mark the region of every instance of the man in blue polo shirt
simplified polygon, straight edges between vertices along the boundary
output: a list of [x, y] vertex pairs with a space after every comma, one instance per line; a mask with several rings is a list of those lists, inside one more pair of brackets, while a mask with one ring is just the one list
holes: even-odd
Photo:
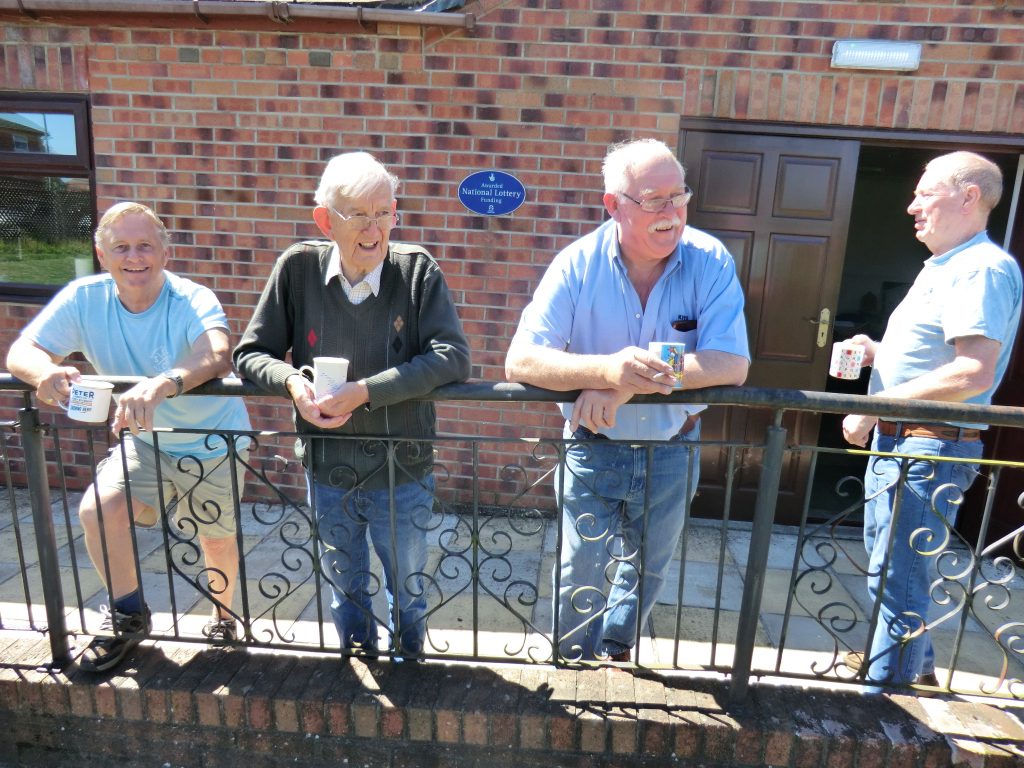
[[[989, 404], [1007, 368], [1021, 314], [1022, 282], [1020, 267], [1012, 257], [990, 241], [986, 232], [988, 217], [1002, 194], [1002, 174], [993, 162], [970, 152], [954, 152], [929, 161], [907, 212], [914, 217], [916, 237], [932, 252], [903, 302], [893, 312], [880, 343], [860, 334], [850, 340], [866, 347], [865, 364], [873, 365], [868, 394], [886, 397]], [[916, 424], [850, 414], [842, 423], [847, 442], [864, 447], [873, 428], [872, 451], [959, 459], [955, 462], [911, 460], [878, 456], [869, 461], [865, 480], [865, 543], [869, 558], [868, 588], [872, 602], [882, 599], [877, 626], [867, 651], [867, 680], [876, 682], [936, 684], [932, 643], [925, 629], [930, 605], [929, 564], [946, 548], [962, 497], [977, 473], [977, 465], [969, 462], [982, 456], [981, 430], [988, 425], [975, 423]], [[900, 503], [895, 509], [902, 465], [909, 469]]]
[[[683, 382], [685, 389], [743, 384], [750, 364], [741, 291], [732, 257], [718, 240], [686, 225], [686, 208], [691, 196], [682, 166], [664, 142], [640, 140], [613, 147], [604, 160], [604, 205], [611, 219], [558, 254], [525, 309], [505, 362], [507, 379], [559, 391], [584, 390], [573, 405], [562, 404], [568, 446], [565, 467], [555, 480], [563, 511], [559, 573], [555, 577], [554, 603], [558, 649], [564, 658], [627, 661], [661, 589], [684, 523], [685, 507], [697, 488], [700, 407], [690, 404], [626, 405], [634, 394], [671, 393], [672, 368], [647, 350], [649, 342], [680, 342], [686, 345]], [[666, 440], [652, 449], [628, 444], [629, 440]]]

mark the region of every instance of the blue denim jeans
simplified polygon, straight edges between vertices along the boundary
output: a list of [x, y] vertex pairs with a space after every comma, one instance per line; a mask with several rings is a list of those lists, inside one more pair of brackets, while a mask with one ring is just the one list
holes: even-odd
[[[593, 438], [568, 445], [565, 467], [556, 474], [556, 489], [562, 508], [562, 541], [554, 591], [557, 614], [556, 637], [561, 657], [572, 660], [590, 660], [636, 646], [638, 626], [645, 623], [661, 590], [685, 521], [687, 502], [693, 498], [699, 475], [699, 448], [691, 442], [699, 439], [699, 426], [684, 437], [651, 449]], [[693, 475], [688, 477], [691, 455]]]
[[[977, 473], [978, 465], [969, 462], [982, 456], [982, 441], [947, 441], [933, 438], [882, 436], [876, 431], [871, 450], [919, 456], [931, 456], [964, 459], [962, 463], [880, 457], [870, 459], [865, 476], [865, 500], [864, 540], [869, 560], [868, 590], [873, 606], [882, 590], [882, 601], [877, 625], [868, 650], [868, 681], [911, 684], [920, 674], [934, 672], [934, 651], [926, 628], [931, 602], [929, 566], [935, 562], [950, 541], [959, 505]], [[907, 473], [898, 507], [899, 480], [903, 464]]]
[[[348, 490], [310, 481], [311, 505], [315, 504], [322, 572], [333, 593], [331, 612], [344, 648], [378, 649], [377, 626], [388, 626], [392, 648], [397, 655], [420, 653], [424, 647], [426, 602], [424, 574], [427, 560], [426, 532], [429, 528], [434, 499], [434, 479], [429, 475], [426, 479], [395, 485], [393, 506], [389, 489], [368, 490], [357, 487]], [[367, 533], [383, 566], [389, 615], [382, 620], [373, 614], [372, 599], [380, 590], [379, 580], [371, 573]], [[397, 628], [394, 623], [396, 596], [398, 605]]]

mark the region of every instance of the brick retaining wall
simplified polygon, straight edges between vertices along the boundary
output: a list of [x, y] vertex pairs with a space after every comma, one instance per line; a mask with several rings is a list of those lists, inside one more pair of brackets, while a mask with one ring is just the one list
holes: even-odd
[[749, 703], [743, 709], [726, 709], [726, 682], [655, 678], [616, 669], [578, 671], [543, 667], [488, 668], [449, 664], [372, 664], [321, 657], [226, 650], [168, 644], [142, 646], [117, 675], [93, 676], [69, 669], [67, 674], [39, 671], [50, 650], [45, 639], [0, 636], [0, 766], [245, 766], [249, 768], [322, 765], [362, 767], [501, 766], [670, 766], [718, 768], [728, 766], [790, 766], [794, 768], [939, 768], [962, 765], [996, 767], [1024, 765], [1024, 727], [1014, 712], [982, 704], [901, 696], [865, 697], [855, 692], [812, 691], [792, 686], [753, 686]]

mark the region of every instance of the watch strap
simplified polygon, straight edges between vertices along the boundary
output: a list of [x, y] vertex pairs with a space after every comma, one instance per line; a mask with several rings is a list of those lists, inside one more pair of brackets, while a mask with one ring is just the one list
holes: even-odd
[[168, 397], [177, 397], [182, 394], [184, 387], [184, 380], [182, 375], [178, 372], [172, 369], [161, 372], [160, 376], [167, 378], [175, 384], [175, 390], [174, 394]]

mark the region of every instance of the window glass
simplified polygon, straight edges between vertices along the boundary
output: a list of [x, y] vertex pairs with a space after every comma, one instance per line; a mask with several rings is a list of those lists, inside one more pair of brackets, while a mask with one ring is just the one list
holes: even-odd
[[38, 112], [17, 112], [0, 110], [0, 152], [10, 152], [58, 155], [77, 155], [75, 116], [71, 114]]
[[95, 217], [94, 176], [89, 130], [88, 99], [77, 95], [44, 95], [1, 91], [0, 96], [0, 301], [43, 303], [71, 280], [95, 272], [91, 235]]
[[93, 220], [90, 184], [87, 178], [17, 175], [0, 173], [0, 282], [61, 286], [76, 277], [91, 274], [93, 270], [92, 228]]

